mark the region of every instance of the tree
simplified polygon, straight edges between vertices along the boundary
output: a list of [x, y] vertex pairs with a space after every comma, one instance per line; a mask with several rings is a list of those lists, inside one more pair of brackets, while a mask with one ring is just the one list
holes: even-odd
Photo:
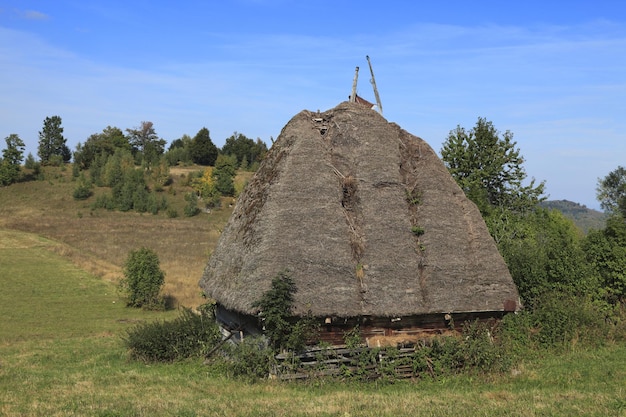
[[468, 131], [459, 126], [450, 133], [441, 151], [442, 158], [453, 177], [468, 197], [477, 204], [488, 228], [508, 266], [525, 305], [532, 309], [543, 295], [551, 293], [569, 294], [574, 297], [596, 297], [598, 293], [598, 275], [588, 263], [581, 245], [581, 236], [573, 223], [556, 210], [549, 211], [539, 207], [538, 203], [543, 199], [544, 183], [535, 186], [534, 179], [525, 187], [526, 173], [522, 165], [524, 161], [510, 131], [501, 134], [485, 118], [479, 118], [475, 127]]
[[213, 173], [214, 167], [209, 166], [204, 171], [201, 177], [193, 178], [191, 185], [195, 192], [202, 200], [207, 208], [218, 207], [220, 204], [221, 193], [217, 190]]
[[170, 145], [167, 152], [165, 153], [165, 157], [167, 161], [170, 166], [175, 166], [180, 163], [186, 164], [190, 164], [192, 161], [190, 154], [190, 151], [192, 139], [189, 135], [185, 134], [180, 138], [173, 141]]
[[108, 156], [114, 154], [117, 149], [124, 149], [130, 151], [132, 148], [128, 139], [124, 134], [122, 130], [116, 127], [107, 126], [102, 132], [93, 134], [85, 141], [84, 145], [78, 144], [77, 149], [74, 153], [74, 163], [78, 164], [81, 169], [88, 169], [98, 155], [103, 154]]
[[272, 279], [271, 288], [264, 293], [260, 300], [254, 303], [253, 307], [259, 309], [266, 335], [268, 338], [273, 348], [277, 351], [287, 348], [289, 344], [289, 339], [292, 332], [292, 325], [289, 319], [292, 317], [292, 307], [296, 290], [295, 282], [288, 271], [281, 271]]
[[249, 167], [256, 167], [264, 157], [267, 152], [267, 146], [258, 138], [256, 142], [242, 134], [234, 131], [233, 135], [226, 139], [225, 145], [222, 148], [222, 153], [226, 155], [235, 155], [237, 162], [237, 167], [241, 167], [244, 163]]
[[189, 147], [189, 151], [192, 161], [197, 164], [208, 166], [214, 165], [218, 155], [218, 148], [213, 143], [210, 138], [209, 131], [207, 128], [203, 127], [193, 138]]
[[217, 158], [213, 172], [212, 170], [212, 175], [216, 189], [220, 193], [225, 196], [233, 196], [235, 192], [234, 184], [233, 180], [236, 174], [237, 167], [235, 156], [228, 156], [220, 154]]
[[544, 187], [544, 181], [536, 186], [533, 178], [528, 186], [522, 185], [527, 176], [522, 166], [524, 159], [516, 148], [512, 133], [508, 130], [501, 136], [492, 123], [483, 118], [479, 118], [475, 127], [468, 131], [459, 126], [450, 132], [441, 151], [442, 159], [453, 177], [469, 198], [476, 203], [483, 214], [487, 213], [492, 207], [503, 207], [520, 213], [533, 208], [543, 199]]
[[134, 153], [140, 162], [148, 167], [158, 162], [159, 157], [163, 154], [166, 141], [158, 137], [156, 133], [152, 122], [148, 121], [142, 121], [141, 126], [134, 129], [126, 129], [129, 137], [129, 142], [131, 145]]
[[610, 213], [621, 213], [622, 217], [626, 218], [626, 167], [618, 166], [615, 170], [611, 171], [607, 176], [602, 179], [598, 179], [597, 194], [597, 198], [604, 210]]
[[19, 179], [25, 144], [19, 137], [17, 134], [12, 134], [5, 138], [7, 148], [2, 151], [2, 157], [0, 160], [0, 185], [9, 185], [15, 182]]
[[608, 301], [615, 304], [619, 303], [626, 304], [626, 222], [622, 216], [614, 215], [607, 219], [606, 228], [602, 230], [593, 231], [588, 234], [584, 241], [584, 247], [588, 260], [597, 270], [601, 278], [602, 287], [606, 293], [606, 297]]
[[69, 162], [71, 158], [71, 152], [66, 143], [66, 139], [63, 135], [63, 130], [61, 117], [57, 116], [52, 116], [45, 119], [42, 131], [39, 134], [38, 156], [43, 164]]
[[120, 283], [121, 291], [127, 295], [127, 306], [132, 307], [142, 307], [148, 309], [159, 309], [163, 308], [163, 301], [159, 294], [164, 283], [165, 274], [160, 268], [160, 264], [158, 256], [154, 251], [148, 248], [143, 247], [130, 252], [124, 266], [124, 278]]

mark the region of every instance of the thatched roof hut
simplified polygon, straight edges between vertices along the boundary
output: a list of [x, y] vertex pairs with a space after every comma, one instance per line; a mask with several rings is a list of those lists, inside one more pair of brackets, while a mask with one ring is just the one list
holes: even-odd
[[252, 306], [270, 287], [271, 280], [282, 270], [288, 269], [296, 284], [294, 315], [303, 315], [307, 313], [334, 321], [359, 317], [391, 319], [461, 313], [500, 313], [517, 310], [520, 296], [477, 208], [463, 193], [431, 147], [421, 139], [388, 122], [377, 112], [356, 103], [345, 102], [326, 112], [301, 111], [287, 123], [255, 175], [241, 195], [200, 280], [201, 287], [225, 309], [236, 314], [254, 316], [257, 312]]

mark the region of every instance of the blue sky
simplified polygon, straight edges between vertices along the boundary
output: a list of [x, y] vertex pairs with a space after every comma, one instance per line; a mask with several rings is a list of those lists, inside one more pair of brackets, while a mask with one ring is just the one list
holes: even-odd
[[138, 127], [142, 121], [153, 121], [157, 134], [169, 142], [206, 126], [218, 147], [235, 131], [270, 144], [270, 137], [276, 138], [287, 121], [301, 110], [328, 110], [349, 97], [355, 66], [360, 66], [359, 95], [374, 102], [365, 55], [370, 55], [386, 118], [425, 140], [437, 151], [455, 126], [473, 127], [480, 116], [489, 119], [499, 131], [511, 130], [523, 156], [527, 175], [546, 182], [549, 199], [568, 199], [598, 209], [594, 191], [598, 180], [626, 161], [626, 5], [620, 1], [555, 1], [498, 2], [337, 1], [242, 0], [204, 1], [100, 1], [78, 0], [38, 1], [0, 1], [0, 140], [15, 132], [27, 143], [27, 151], [36, 155], [38, 135], [46, 116], [60, 115], [70, 149], [110, 125], [124, 129]]

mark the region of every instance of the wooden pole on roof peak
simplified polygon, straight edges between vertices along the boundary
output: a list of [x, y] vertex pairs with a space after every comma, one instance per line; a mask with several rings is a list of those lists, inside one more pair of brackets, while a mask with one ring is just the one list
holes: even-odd
[[367, 59], [371, 75], [371, 79], [370, 81], [373, 87], [374, 92], [377, 104], [378, 107], [381, 114], [383, 114], [383, 110], [379, 95], [376, 84], [372, 67], [369, 56], [367, 55], [366, 54], [366, 59]]
[[358, 77], [359, 67], [357, 66], [355, 70], [355, 73], [352, 86], [352, 89], [349, 101], [352, 102], [356, 102], [356, 94]]

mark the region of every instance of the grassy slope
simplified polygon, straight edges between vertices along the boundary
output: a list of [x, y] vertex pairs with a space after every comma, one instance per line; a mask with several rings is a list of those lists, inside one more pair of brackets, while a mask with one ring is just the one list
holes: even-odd
[[289, 384], [272, 381], [249, 384], [214, 375], [197, 361], [173, 364], [145, 365], [127, 360], [120, 338], [128, 326], [139, 320], [165, 319], [177, 313], [146, 312], [124, 308], [115, 295], [115, 286], [78, 268], [53, 251], [58, 244], [30, 234], [0, 230], [0, 317], [4, 318], [0, 331], [0, 415], [7, 416], [352, 416], [503, 416], [542, 416], [557, 415], [626, 416], [626, 346], [611, 346], [595, 351], [576, 351], [567, 355], [526, 362], [518, 367], [515, 376], [449, 378], [439, 381], [358, 384], [320, 381], [306, 384]]
[[[56, 251], [87, 271], [115, 283], [121, 275], [121, 267], [129, 252], [142, 246], [150, 247], [157, 253], [166, 276], [164, 292], [172, 296], [179, 305], [194, 307], [204, 302], [198, 284], [209, 255], [216, 243], [221, 229], [232, 212], [229, 206], [231, 199], [225, 199], [222, 209], [214, 210], [209, 214], [203, 213], [191, 218], [183, 217], [184, 195], [192, 189], [183, 185], [182, 176], [202, 169], [202, 167], [177, 168], [170, 170], [174, 182], [161, 193], [178, 212], [180, 217], [169, 220], [163, 212], [158, 215], [114, 212], [101, 209], [93, 211], [90, 207], [95, 196], [85, 201], [76, 201], [71, 197], [76, 184], [72, 179], [71, 169], [62, 170], [52, 167], [46, 167], [46, 180], [25, 182], [6, 187], [0, 187], [0, 228], [30, 232], [63, 244], [54, 246]], [[252, 173], [241, 173], [238, 179], [239, 183], [245, 181]], [[96, 193], [111, 192], [107, 189], [96, 189]]]

